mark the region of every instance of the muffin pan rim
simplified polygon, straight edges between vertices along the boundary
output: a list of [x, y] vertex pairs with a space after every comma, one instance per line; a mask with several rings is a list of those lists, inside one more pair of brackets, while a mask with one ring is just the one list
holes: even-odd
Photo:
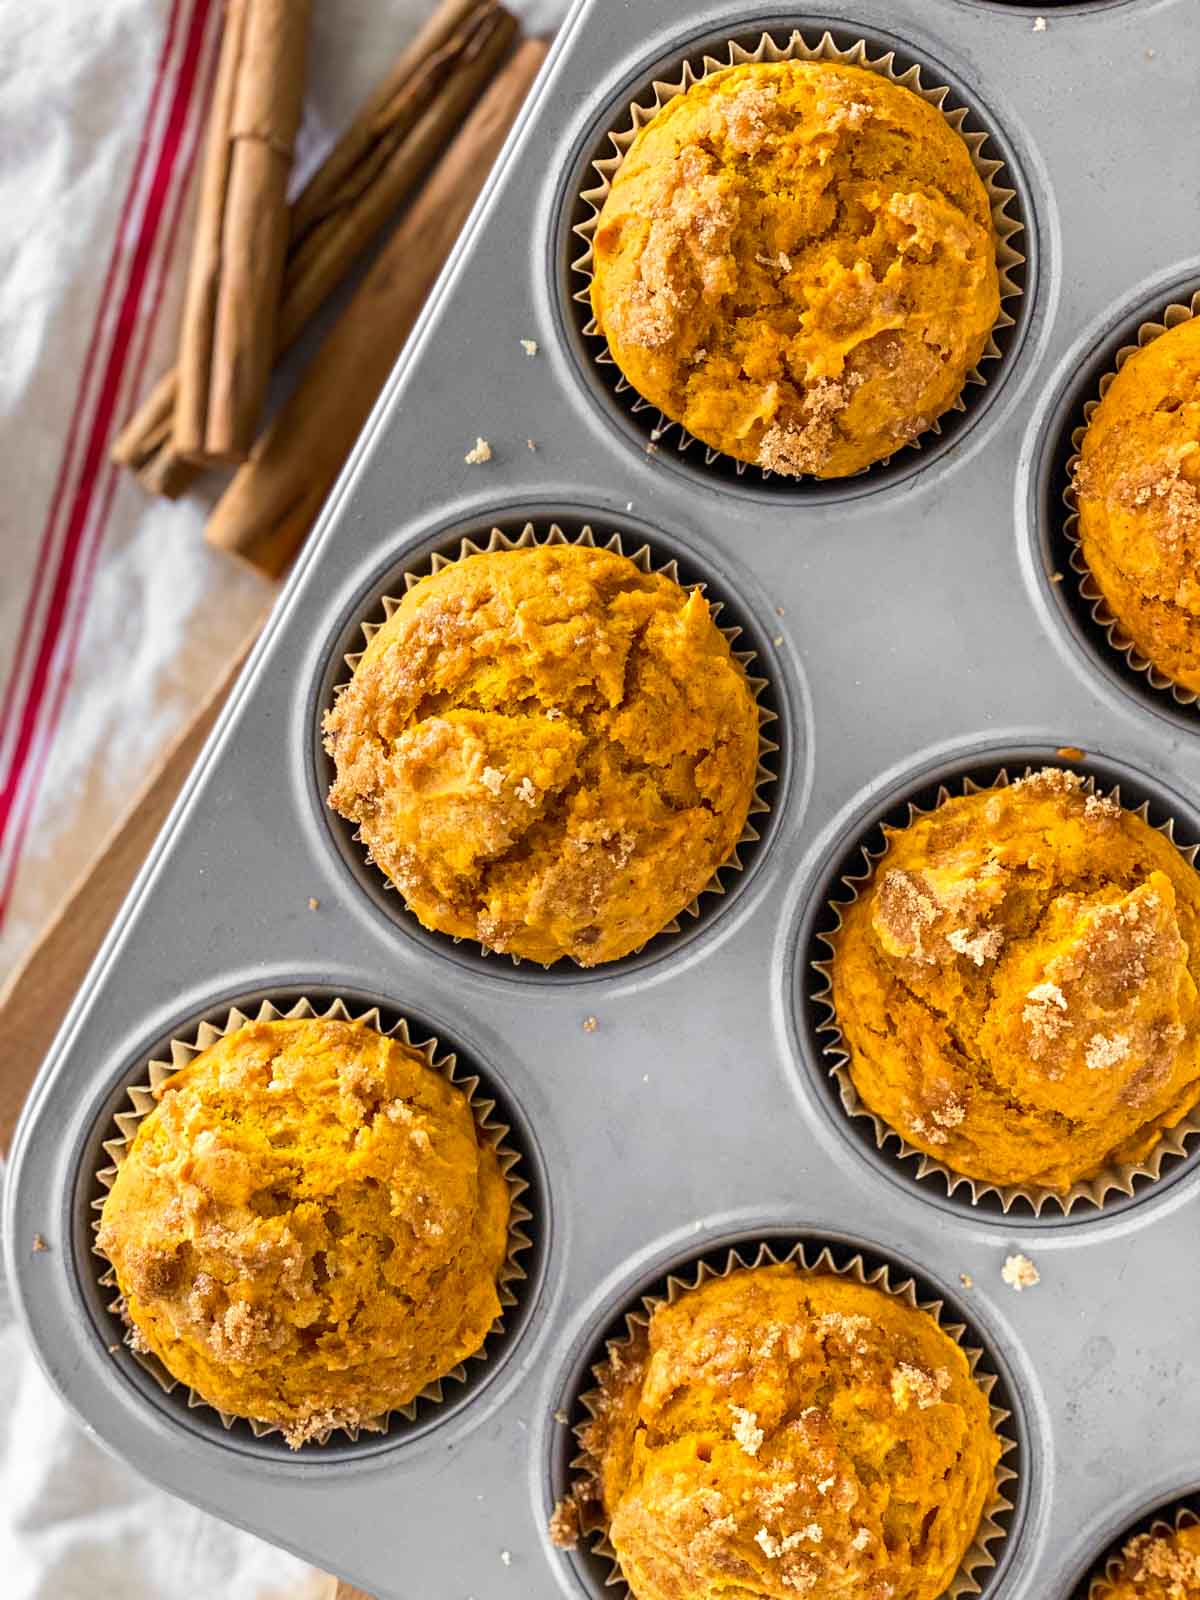
[[[848, 1258], [859, 1255], [869, 1271], [886, 1265], [895, 1280], [912, 1279], [922, 1302], [941, 1301], [944, 1320], [964, 1325], [963, 1346], [981, 1351], [983, 1369], [998, 1379], [992, 1403], [1010, 1414], [1004, 1426], [1016, 1446], [1001, 1459], [1015, 1472], [1008, 1484], [1012, 1509], [999, 1513], [1004, 1530], [995, 1545], [996, 1563], [975, 1573], [983, 1600], [997, 1600], [1009, 1590], [1009, 1578], [1023, 1566], [1025, 1546], [1037, 1523], [1038, 1494], [1043, 1491], [1047, 1456], [1035, 1379], [1024, 1363], [1024, 1351], [985, 1315], [969, 1307], [963, 1296], [900, 1251], [845, 1229], [773, 1216], [758, 1222], [749, 1214], [719, 1218], [701, 1235], [650, 1238], [634, 1259], [621, 1261], [576, 1311], [543, 1387], [542, 1424], [531, 1453], [530, 1487], [537, 1513], [544, 1523], [573, 1480], [569, 1465], [577, 1450], [573, 1427], [585, 1415], [580, 1396], [594, 1386], [593, 1369], [603, 1358], [607, 1342], [624, 1334], [627, 1316], [641, 1306], [644, 1295], [662, 1299], [668, 1276], [689, 1276], [700, 1264], [736, 1251], [751, 1254], [759, 1243], [786, 1249], [803, 1242], [816, 1254], [827, 1245]], [[607, 1593], [628, 1600], [628, 1585], [607, 1581], [612, 1564], [596, 1553], [586, 1535], [573, 1550], [552, 1549], [551, 1555], [563, 1591], [599, 1600]], [[1014, 1361], [1003, 1347], [1006, 1337], [1013, 1346]]]
[[[1176, 701], [1169, 690], [1155, 687], [1145, 674], [1132, 668], [1107, 641], [1091, 615], [1091, 602], [1079, 593], [1080, 574], [1070, 566], [1074, 543], [1062, 529], [1068, 514], [1062, 500], [1074, 432], [1084, 424], [1083, 406], [1096, 397], [1101, 379], [1112, 370], [1119, 348], [1136, 343], [1138, 326], [1156, 319], [1167, 306], [1200, 292], [1200, 257], [1181, 260], [1159, 271], [1104, 307], [1085, 327], [1048, 377], [1025, 434], [1016, 471], [1014, 518], [1023, 573], [1039, 618], [1071, 665], [1115, 703], [1153, 714], [1193, 737], [1200, 734], [1200, 700], [1190, 706]], [[1054, 572], [1062, 572], [1061, 581], [1052, 581]]]
[[[1032, 380], [1041, 351], [1040, 325], [1055, 300], [1057, 269], [1054, 228], [1032, 137], [1017, 121], [1015, 137], [958, 68], [949, 69], [937, 52], [887, 28], [817, 11], [800, 13], [765, 12], [737, 28], [679, 32], [665, 51], [641, 60], [637, 70], [606, 86], [603, 105], [576, 134], [554, 197], [546, 267], [558, 339], [578, 386], [626, 448], [654, 449], [656, 456], [693, 488], [820, 513], [886, 493], [903, 495], [920, 487], [928, 470], [952, 454], [952, 469], [968, 460], [1006, 418]], [[702, 461], [703, 441], [685, 447], [673, 438], [680, 425], [672, 423], [663, 446], [616, 402], [613, 382], [599, 375], [592, 341], [582, 331], [587, 320], [574, 297], [583, 279], [572, 263], [582, 247], [575, 232], [581, 195], [596, 160], [606, 156], [609, 132], [626, 120], [625, 111], [660, 74], [701, 53], [709, 43], [796, 31], [817, 37], [828, 30], [840, 44], [860, 38], [921, 67], [948, 89], [955, 106], [966, 107], [970, 128], [987, 132], [986, 156], [1003, 160], [999, 177], [1015, 192], [1009, 206], [1020, 225], [1012, 238], [1024, 260], [1016, 269], [1019, 293], [1004, 304], [1014, 324], [998, 330], [1003, 343], [999, 360], [982, 358], [986, 382], [964, 385], [965, 410], [943, 412], [941, 433], [927, 431], [920, 447], [904, 446], [885, 461], [845, 479], [755, 479], [756, 467], [727, 477]], [[647, 416], [658, 412], [647, 401]]]
[[[804, 666], [793, 650], [774, 646], [760, 619], [758, 605], [767, 606], [754, 578], [724, 553], [716, 556], [673, 527], [667, 531], [635, 512], [617, 512], [577, 499], [568, 511], [559, 501], [553, 511], [529, 498], [495, 506], [474, 516], [453, 515], [401, 542], [390, 559], [375, 566], [327, 630], [316, 658], [319, 663], [304, 704], [312, 734], [306, 785], [324, 841], [343, 875], [353, 880], [358, 898], [389, 930], [448, 963], [486, 978], [528, 986], [581, 987], [667, 977], [679, 963], [708, 957], [751, 914], [774, 877], [770, 863], [785, 822], [794, 829], [806, 810], [815, 756], [811, 701]], [[759, 729], [776, 748], [764, 756], [771, 778], [755, 785], [768, 810], [747, 817], [760, 837], [737, 847], [743, 861], [740, 871], [726, 864], [713, 875], [723, 883], [723, 894], [706, 885], [697, 897], [698, 916], [686, 908], [676, 915], [679, 932], [662, 931], [631, 955], [586, 969], [564, 959], [546, 968], [529, 961], [518, 962], [422, 926], [378, 868], [366, 864], [364, 847], [354, 840], [352, 826], [325, 803], [333, 766], [322, 745], [321, 720], [349, 672], [343, 657], [361, 646], [361, 624], [380, 618], [382, 595], [404, 593], [404, 573], [426, 570], [433, 555], [457, 556], [463, 538], [486, 541], [491, 527], [508, 533], [531, 521], [540, 536], [552, 525], [590, 527], [599, 546], [611, 533], [626, 534], [626, 556], [647, 544], [653, 563], [678, 560], [682, 588], [704, 583], [706, 597], [723, 605], [718, 625], [739, 627], [738, 647], [754, 651], [747, 673], [766, 680], [755, 701], [771, 715]], [[710, 562], [718, 569], [714, 580], [704, 575]]]
[[870, 1115], [846, 1113], [829, 1067], [819, 1032], [828, 1005], [813, 993], [823, 982], [811, 963], [829, 958], [829, 950], [818, 932], [831, 903], [845, 902], [843, 875], [859, 865], [862, 843], [876, 835], [881, 822], [906, 809], [909, 799], [946, 784], [956, 793], [959, 781], [1008, 769], [1010, 780], [1029, 765], [1062, 767], [1098, 777], [1106, 790], [1127, 783], [1150, 798], [1152, 811], [1173, 818], [1188, 835], [1181, 843], [1200, 842], [1200, 805], [1126, 758], [1089, 748], [1080, 761], [1059, 754], [1071, 744], [1065, 737], [1058, 745], [1020, 734], [1010, 739], [955, 740], [920, 751], [882, 775], [868, 791], [858, 791], [826, 826], [801, 865], [793, 898], [781, 921], [775, 959], [788, 1073], [805, 1108], [815, 1105], [840, 1139], [878, 1177], [947, 1214], [1011, 1234], [1027, 1230], [1035, 1236], [1082, 1229], [1090, 1231], [1172, 1200], [1174, 1189], [1200, 1187], [1200, 1139], [1193, 1135], [1185, 1155], [1167, 1155], [1159, 1178], [1136, 1177], [1133, 1192], [1095, 1203], [1080, 1201], [1069, 1212], [1049, 1201], [1035, 1215], [1023, 1201], [1007, 1209], [990, 1193], [973, 1202], [960, 1186], [948, 1194], [941, 1174], [916, 1175], [917, 1156], [898, 1154], [891, 1132], [881, 1149], [869, 1131]]
[[1040, 6], [1032, 0], [952, 0], [955, 4], [969, 8], [983, 8], [1001, 15], [1011, 12], [1033, 16], [1048, 12], [1048, 18], [1085, 18], [1093, 14], [1139, 5], [1152, 5], [1156, 0], [1044, 0]]
[[[75, 1179], [63, 1197], [73, 1297], [90, 1335], [112, 1358], [123, 1388], [139, 1409], [151, 1408], [173, 1434], [183, 1434], [201, 1447], [294, 1473], [356, 1470], [452, 1434], [456, 1440], [485, 1419], [493, 1407], [477, 1402], [498, 1383], [503, 1387], [507, 1369], [537, 1329], [538, 1311], [546, 1299], [548, 1266], [554, 1246], [553, 1193], [542, 1143], [522, 1103], [473, 1040], [463, 1047], [458, 1026], [435, 1025], [427, 1009], [403, 1006], [376, 993], [300, 978], [291, 982], [233, 986], [201, 1009], [188, 1008], [166, 1029], [145, 1037], [97, 1080], [71, 1162]], [[94, 1200], [105, 1193], [95, 1174], [107, 1160], [101, 1142], [113, 1131], [113, 1113], [127, 1107], [129, 1086], [145, 1081], [148, 1061], [165, 1056], [171, 1039], [191, 1037], [203, 1021], [223, 1022], [232, 1008], [254, 1011], [264, 998], [288, 1005], [301, 997], [324, 1003], [341, 997], [355, 1007], [377, 1007], [384, 1021], [406, 1020], [416, 1040], [436, 1039], [441, 1054], [458, 1056], [459, 1077], [478, 1075], [481, 1097], [496, 1100], [496, 1115], [509, 1126], [509, 1141], [519, 1157], [515, 1171], [528, 1185], [520, 1198], [532, 1216], [522, 1227], [531, 1242], [519, 1252], [524, 1275], [511, 1283], [514, 1300], [502, 1328], [490, 1330], [480, 1351], [493, 1347], [482, 1362], [471, 1357], [459, 1364], [467, 1374], [461, 1381], [446, 1375], [447, 1395], [438, 1403], [418, 1397], [416, 1418], [395, 1417], [383, 1433], [362, 1432], [355, 1441], [338, 1432], [329, 1443], [307, 1443], [298, 1451], [290, 1450], [278, 1432], [256, 1438], [243, 1418], [224, 1428], [211, 1404], [190, 1405], [183, 1382], [168, 1393], [126, 1350], [122, 1321], [107, 1308], [113, 1294], [99, 1283], [105, 1261], [94, 1252]]]

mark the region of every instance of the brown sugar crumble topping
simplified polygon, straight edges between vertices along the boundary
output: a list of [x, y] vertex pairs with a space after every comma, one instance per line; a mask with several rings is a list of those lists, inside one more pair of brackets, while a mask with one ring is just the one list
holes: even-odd
[[574, 1549], [578, 1544], [582, 1530], [581, 1521], [581, 1510], [577, 1496], [572, 1492], [562, 1497], [555, 1506], [548, 1525], [548, 1531], [551, 1542], [559, 1549]]
[[728, 1408], [734, 1418], [732, 1429], [733, 1436], [747, 1455], [753, 1457], [757, 1455], [764, 1438], [764, 1430], [757, 1425], [757, 1417], [755, 1413], [731, 1403]]
[[1085, 1049], [1085, 1064], [1090, 1071], [1102, 1070], [1120, 1065], [1127, 1057], [1130, 1045], [1130, 1036], [1126, 1033], [1118, 1033], [1108, 1037], [1098, 1033], [1092, 1036]]
[[943, 1368], [931, 1374], [907, 1362], [899, 1362], [894, 1370], [891, 1381], [891, 1394], [896, 1405], [903, 1410], [914, 1404], [922, 1411], [941, 1402], [944, 1393], [951, 1383], [950, 1374]]
[[818, 473], [828, 460], [836, 439], [836, 420], [849, 404], [855, 390], [863, 381], [862, 374], [847, 372], [840, 379], [819, 377], [805, 386], [802, 405], [772, 423], [764, 432], [759, 449], [758, 464], [766, 470], [792, 476]]
[[773, 85], [759, 85], [747, 83], [724, 101], [719, 114], [723, 120], [726, 139], [733, 150], [739, 153], [756, 155], [769, 139], [772, 125], [778, 118], [778, 89]]
[[1136, 1584], [1159, 1580], [1165, 1583], [1168, 1600], [1193, 1600], [1200, 1591], [1200, 1551], [1183, 1548], [1174, 1535], [1158, 1535], [1144, 1533], [1130, 1541], [1123, 1554], [1123, 1569]]
[[953, 929], [947, 936], [947, 943], [957, 952], [967, 957], [977, 966], [982, 966], [999, 955], [1004, 943], [1003, 929], [995, 928], [972, 932], [965, 928]]

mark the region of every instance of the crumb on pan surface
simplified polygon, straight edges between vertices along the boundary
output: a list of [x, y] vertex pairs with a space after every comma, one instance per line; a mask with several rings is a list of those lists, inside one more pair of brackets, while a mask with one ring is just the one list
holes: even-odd
[[582, 1437], [592, 1473], [575, 1487], [572, 1506], [560, 1506], [559, 1530], [568, 1538], [579, 1525], [605, 1528], [635, 1600], [714, 1600], [725, 1594], [786, 1600], [800, 1593], [821, 1600], [931, 1600], [950, 1583], [975, 1535], [993, 1490], [1000, 1449], [985, 1394], [973, 1379], [965, 1352], [929, 1316], [885, 1293], [829, 1274], [806, 1276], [785, 1265], [735, 1271], [657, 1307], [631, 1348], [614, 1349], [602, 1369], [599, 1407]]
[[163, 1084], [157, 1106], [143, 1119], [104, 1204], [97, 1245], [113, 1264], [136, 1341], [218, 1410], [278, 1426], [294, 1446], [337, 1427], [354, 1427], [406, 1403], [481, 1347], [500, 1309], [497, 1279], [507, 1253], [509, 1191], [494, 1148], [479, 1139], [468, 1099], [410, 1047], [357, 1022], [313, 1019], [250, 1022], [216, 1042]]
[[425, 926], [545, 965], [566, 956], [587, 967], [617, 958], [643, 945], [702, 891], [739, 842], [753, 796], [758, 754], [758, 713], [746, 676], [700, 595], [611, 551], [582, 546], [545, 546], [467, 556], [416, 584], [372, 641], [326, 720], [327, 747], [338, 769], [329, 804], [357, 823], [371, 854]]
[[855, 1087], [864, 1105], [916, 1148], [977, 1181], [1062, 1190], [1115, 1164], [1140, 1162], [1200, 1098], [1196, 982], [1200, 972], [1200, 878], [1170, 839], [1112, 800], [1089, 792], [1077, 773], [1047, 768], [1013, 784], [955, 798], [888, 835], [887, 851], [833, 934], [832, 999]]
[[1195, 1600], [1200, 1594], [1200, 1524], [1190, 1523], [1172, 1531], [1142, 1533], [1128, 1542], [1109, 1577], [1097, 1586], [1096, 1593], [1105, 1600]]
[[1001, 1270], [1002, 1280], [1018, 1293], [1035, 1286], [1040, 1282], [1040, 1272], [1032, 1260], [1022, 1253], [1014, 1253], [1006, 1257]]
[[1082, 554], [1120, 627], [1141, 654], [1182, 687], [1200, 693], [1200, 318], [1193, 317], [1163, 333], [1128, 358], [1098, 405], [1085, 432], [1076, 471], [1076, 496]]
[[961, 136], [919, 95], [871, 70], [828, 62], [789, 61], [740, 65], [714, 73], [667, 103], [636, 137], [614, 179], [595, 230], [592, 302], [597, 323], [623, 373], [638, 392], [712, 448], [777, 473], [834, 478], [854, 473], [912, 441], [953, 404], [987, 345], [1001, 302], [989, 198]]

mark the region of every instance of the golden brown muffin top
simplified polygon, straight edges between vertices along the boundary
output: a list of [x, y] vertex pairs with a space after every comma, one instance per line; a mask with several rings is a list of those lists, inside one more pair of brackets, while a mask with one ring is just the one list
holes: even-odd
[[792, 1264], [735, 1271], [660, 1305], [631, 1348], [610, 1347], [595, 1420], [584, 1433], [601, 1517], [636, 1600], [714, 1600], [729, 1594], [773, 1600], [930, 1600], [947, 1586], [972, 1542], [993, 1489], [1000, 1448], [984, 1393], [974, 1381], [964, 1351], [926, 1314], [888, 1294], [832, 1274], [804, 1275]]
[[702, 596], [607, 549], [548, 545], [475, 555], [446, 566], [411, 589], [371, 643], [326, 721], [327, 745], [338, 769], [329, 804], [357, 822], [373, 857], [426, 926], [546, 965], [565, 955], [588, 967], [640, 948], [703, 890], [737, 845], [754, 794], [759, 717], [747, 680]]
[[361, 1023], [328, 1019], [253, 1021], [221, 1038], [160, 1086], [157, 1106], [142, 1120], [105, 1201], [97, 1244], [113, 1264], [138, 1347], [152, 1351], [170, 1372], [221, 1411], [279, 1425], [293, 1446], [336, 1427], [352, 1427], [406, 1403], [480, 1347], [500, 1308], [496, 1279], [506, 1255], [510, 1195], [494, 1149], [479, 1140], [468, 1100], [414, 1049]]
[[1077, 501], [1084, 552], [1113, 610], [1141, 650], [1165, 672], [1188, 687], [1200, 690], [1200, 318], [1193, 317], [1162, 334], [1127, 359], [1093, 414], [1083, 439], [1076, 477]]
[[985, 348], [1000, 307], [996, 244], [988, 196], [963, 140], [934, 106], [873, 70], [827, 62], [750, 63], [715, 72], [666, 104], [634, 140], [613, 181], [595, 230], [592, 299], [596, 319], [621, 369], [637, 391], [713, 448], [781, 474], [841, 478], [883, 458], [923, 432], [954, 402]]
[[1102, 1580], [1096, 1591], [1105, 1600], [1200, 1600], [1200, 1525], [1192, 1523], [1168, 1533], [1142, 1533], [1127, 1544], [1111, 1580]]
[[1197, 1049], [1197, 979], [1200, 975], [1200, 878], [1168, 838], [1110, 799], [1090, 792], [1076, 773], [1050, 768], [1007, 786], [955, 798], [890, 835], [870, 886], [844, 912], [832, 966], [834, 1003], [858, 1093], [866, 1106], [914, 1145], [959, 1172], [985, 1181], [1062, 1189], [1120, 1160], [1137, 1161], [1200, 1095]]

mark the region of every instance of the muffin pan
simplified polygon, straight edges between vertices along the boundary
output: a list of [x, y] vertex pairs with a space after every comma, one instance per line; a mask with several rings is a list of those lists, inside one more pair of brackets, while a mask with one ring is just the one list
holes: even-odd
[[[1039, 30], [1032, 9], [973, 0], [858, 0], [798, 14], [747, 4], [579, 1], [487, 192], [222, 718], [54, 1046], [27, 1106], [10, 1163], [5, 1245], [18, 1302], [51, 1380], [101, 1441], [165, 1487], [387, 1597], [600, 1596], [603, 1580], [586, 1553], [553, 1550], [543, 1530], [566, 1471], [564, 1423], [605, 1329], [670, 1268], [732, 1243], [785, 1236], [832, 1240], [901, 1266], [966, 1320], [1003, 1381], [1018, 1428], [1021, 1494], [984, 1592], [995, 1600], [1063, 1600], [1132, 1521], [1200, 1489], [1200, 1386], [1195, 1385], [1197, 1159], [1183, 1155], [1129, 1199], [1056, 1217], [962, 1203], [863, 1141], [816, 1068], [808, 1011], [811, 911], [844, 855], [889, 807], [942, 776], [1083, 749], [1085, 768], [1176, 815], [1181, 840], [1200, 838], [1200, 740], [1186, 719], [1119, 685], [1064, 612], [1049, 482], [1079, 382], [1125, 323], [1200, 281], [1190, 207], [1197, 98], [1193, 0], [1047, 8]], [[1026, 279], [1011, 343], [944, 448], [904, 453], [904, 472], [863, 475], [870, 494], [753, 490], [647, 443], [590, 375], [568, 286], [570, 227], [581, 178], [602, 136], [656, 76], [711, 40], [793, 28], [894, 42], [994, 137], [1021, 205]], [[725, 601], [768, 682], [780, 750], [760, 842], [684, 931], [611, 968], [539, 972], [422, 934], [394, 894], [385, 913], [324, 811], [317, 721], [360, 621], [397, 577], [470, 532], [526, 520], [580, 524], [662, 552]], [[115, 1342], [87, 1230], [97, 1147], [125, 1091], [163, 1039], [234, 1003], [301, 992], [375, 999], [457, 1048], [498, 1096], [531, 1182], [529, 1276], [493, 1358], [411, 1426], [292, 1453], [162, 1393]], [[1019, 1249], [1035, 1260], [1042, 1282], [1018, 1296], [1000, 1278], [1005, 1256]], [[464, 463], [477, 435], [491, 442], [490, 463]]]

